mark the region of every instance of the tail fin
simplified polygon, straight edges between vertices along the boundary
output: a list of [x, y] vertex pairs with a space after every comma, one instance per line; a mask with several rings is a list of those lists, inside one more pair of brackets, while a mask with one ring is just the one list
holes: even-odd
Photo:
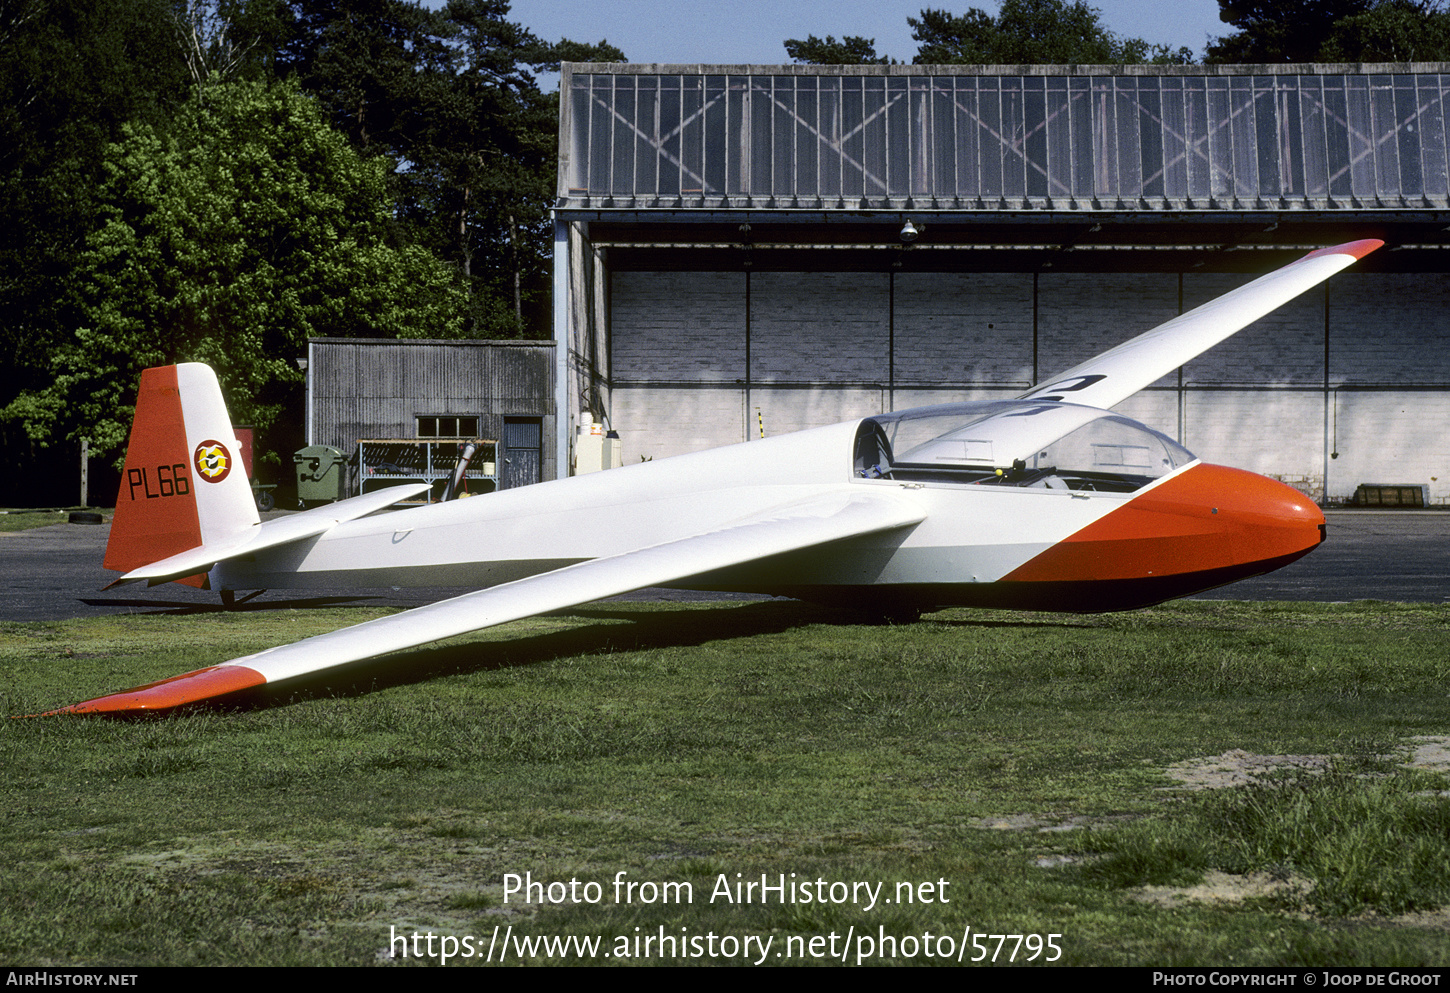
[[[205, 364], [189, 363], [143, 370], [126, 460], [103, 567], [124, 573], [190, 549], [234, 535], [260, 523], [236, 440], [215, 373]], [[178, 581], [205, 587], [206, 575], [196, 575]]]

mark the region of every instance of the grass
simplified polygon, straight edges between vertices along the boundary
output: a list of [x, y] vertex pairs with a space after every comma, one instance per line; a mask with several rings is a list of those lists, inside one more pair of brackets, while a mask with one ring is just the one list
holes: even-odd
[[84, 508], [74, 507], [65, 509], [28, 511], [22, 510], [10, 510], [0, 514], [0, 534], [27, 530], [66, 522], [70, 512], [74, 510], [84, 510], [101, 513], [109, 520], [110, 511], [102, 511], [96, 508]]
[[[871, 962], [926, 962], [925, 933], [976, 956], [964, 934], [1028, 934], [1060, 934], [1061, 963], [1135, 965], [1445, 964], [1450, 825], [1443, 774], [1402, 769], [1400, 757], [1414, 736], [1450, 734], [1444, 646], [1450, 611], [1439, 606], [1188, 603], [1100, 618], [948, 610], [898, 628], [850, 624], [844, 615], [792, 602], [739, 604], [602, 604], [519, 623], [248, 697], [238, 707], [143, 720], [39, 719], [0, 725], [0, 962], [35, 964], [375, 964], [398, 932], [452, 937], [602, 935], [609, 943], [653, 935], [773, 938], [769, 962], [812, 961], [809, 940], [846, 939]], [[377, 615], [365, 609], [137, 616], [0, 626], [0, 707], [27, 714], [203, 666]], [[1282, 774], [1243, 790], [1185, 791], [1165, 774], [1170, 766], [1236, 749], [1263, 755], [1338, 755], [1323, 773]], [[911, 903], [724, 901], [721, 885], [794, 878], [863, 884], [918, 897]], [[1216, 871], [1298, 880], [1298, 888], [1229, 903], [1148, 903], [1144, 886], [1190, 887]], [[598, 886], [598, 901], [556, 899], [571, 883]], [[504, 892], [509, 875], [539, 883], [532, 900]], [[701, 954], [725, 962], [757, 957], [718, 943]], [[614, 879], [637, 883], [630, 900], [615, 900]]]
[[1302, 899], [1296, 893], [1284, 897], [1285, 909], [1296, 910], [1303, 906], [1325, 917], [1434, 911], [1450, 903], [1450, 806], [1442, 792], [1443, 777], [1400, 771], [1384, 762], [1358, 758], [1333, 760], [1328, 770], [1265, 778], [1244, 788], [1215, 791], [1196, 800], [1181, 816], [1169, 821], [1145, 820], [1106, 836], [1104, 846], [1110, 854], [1082, 865], [1079, 877], [1121, 887], [1196, 881], [1209, 868], [1238, 874], [1262, 873], [1285, 880], [1298, 876], [1314, 884]]

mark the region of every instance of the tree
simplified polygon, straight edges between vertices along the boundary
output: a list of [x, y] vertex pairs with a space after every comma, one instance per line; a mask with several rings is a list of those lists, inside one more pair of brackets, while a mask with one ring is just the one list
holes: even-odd
[[1207, 63], [1307, 63], [1316, 61], [1323, 46], [1333, 33], [1336, 22], [1367, 12], [1373, 4], [1373, 0], [1219, 0], [1220, 20], [1239, 29], [1237, 33], [1216, 39], [1207, 46]]
[[1430, 62], [1450, 60], [1450, 15], [1437, 0], [1385, 0], [1375, 4], [1365, 12], [1342, 18], [1335, 22], [1329, 36], [1316, 54], [1316, 62]]
[[827, 65], [839, 64], [844, 65], [889, 64], [889, 59], [876, 53], [873, 40], [857, 36], [844, 36], [839, 42], [830, 34], [823, 40], [810, 34], [805, 40], [791, 39], [783, 43], [788, 56], [793, 62], [806, 64]]
[[285, 41], [292, 18], [284, 0], [172, 0], [175, 35], [194, 84], [204, 82], [214, 73], [226, 78], [268, 79], [272, 77], [277, 48]]
[[412, 0], [298, 0], [297, 35], [284, 52], [283, 67], [330, 110], [337, 126], [360, 148], [395, 158], [401, 215], [411, 237], [458, 268], [469, 291], [469, 333], [487, 337], [548, 336], [552, 330], [549, 261], [552, 245], [548, 214], [554, 198], [557, 149], [557, 95], [541, 93], [532, 73], [558, 68], [560, 59], [624, 61], [623, 53], [605, 43], [588, 45], [565, 40], [551, 46], [509, 19], [506, 0], [452, 0], [440, 10], [430, 12]]
[[923, 9], [919, 18], [907, 18], [919, 48], [914, 64], [1068, 64], [1189, 63], [1193, 54], [1186, 48], [1171, 50], [1165, 46], [1153, 46], [1140, 39], [1120, 39], [1100, 23], [1100, 12], [1082, 0], [1004, 0], [997, 18], [975, 7], [959, 16], [944, 10]]
[[430, 10], [411, 0], [292, 0], [296, 16], [292, 26], [292, 36], [279, 53], [279, 70], [284, 77], [295, 78], [329, 111], [333, 125], [366, 154], [395, 153], [415, 143], [419, 127], [426, 124], [423, 112], [438, 99], [439, 88], [447, 86], [449, 41], [455, 31], [441, 12]]
[[1207, 62], [1224, 64], [1440, 61], [1450, 57], [1450, 13], [1446, 12], [1443, 0], [1220, 0], [1220, 19], [1239, 30], [1216, 40], [1207, 46]]
[[[446, 82], [427, 111], [415, 144], [401, 155], [411, 163], [404, 175], [411, 205], [424, 209], [413, 215], [428, 228], [427, 244], [461, 269], [470, 291], [470, 323], [478, 336], [519, 337], [530, 323], [542, 333], [550, 328], [548, 266], [552, 240], [547, 224], [553, 199], [557, 140], [557, 103], [540, 92], [531, 71], [537, 67], [558, 67], [555, 49], [505, 17], [509, 6], [500, 0], [451, 0], [443, 13], [453, 32], [448, 48]], [[581, 46], [571, 46], [574, 55], [586, 54]], [[525, 317], [525, 296], [531, 304]]]
[[295, 395], [301, 376], [296, 364], [308, 336], [448, 337], [461, 331], [461, 297], [452, 272], [422, 249], [393, 244], [387, 160], [362, 158], [325, 121], [315, 102], [288, 85], [213, 80], [197, 88], [167, 130], [144, 124], [130, 125], [106, 154], [107, 177], [99, 191], [102, 223], [87, 240], [75, 274], [80, 320], [73, 335], [48, 355], [49, 385], [24, 392], [3, 411], [38, 440], [87, 437], [97, 455], [121, 448], [130, 418], [127, 404], [143, 367], [187, 360], [208, 361], [229, 389], [232, 416], [266, 430]]
[[[919, 43], [918, 54], [912, 61], [916, 64], [1011, 64], [1015, 61], [1004, 54], [1009, 42], [1002, 37], [996, 18], [978, 8], [969, 8], [963, 15], [953, 15], [948, 10], [922, 9], [920, 18], [908, 18], [914, 40]], [[1049, 64], [1058, 61], [1052, 58], [1028, 59], [1028, 63]]]
[[[107, 144], [120, 138], [124, 124], [135, 119], [162, 126], [173, 107], [186, 98], [186, 70], [174, 40], [170, 0], [0, 0], [0, 312], [0, 411], [24, 391], [49, 384], [48, 355], [76, 324], [73, 272], [87, 236], [96, 224], [97, 190], [104, 177], [103, 161]], [[36, 500], [36, 480], [55, 476], [55, 467], [36, 462], [42, 456], [20, 425], [0, 418], [0, 479], [19, 499]], [[67, 454], [64, 466], [74, 466], [74, 453]]]

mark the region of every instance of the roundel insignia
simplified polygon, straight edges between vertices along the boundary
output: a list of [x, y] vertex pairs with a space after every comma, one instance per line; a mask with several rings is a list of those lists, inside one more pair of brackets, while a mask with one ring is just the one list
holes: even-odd
[[203, 480], [213, 483], [219, 483], [227, 477], [232, 467], [232, 456], [226, 447], [219, 441], [209, 439], [202, 442], [196, 449], [193, 459], [194, 466]]

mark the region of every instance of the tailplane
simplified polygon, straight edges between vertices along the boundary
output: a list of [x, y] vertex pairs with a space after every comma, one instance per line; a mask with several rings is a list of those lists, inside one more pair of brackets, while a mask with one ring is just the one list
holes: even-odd
[[[206, 364], [190, 363], [143, 370], [124, 468], [104, 564], [107, 569], [127, 572], [194, 548], [236, 537], [259, 524], [259, 518], [226, 407], [214, 372]], [[190, 585], [206, 587], [205, 573], [178, 579]]]

